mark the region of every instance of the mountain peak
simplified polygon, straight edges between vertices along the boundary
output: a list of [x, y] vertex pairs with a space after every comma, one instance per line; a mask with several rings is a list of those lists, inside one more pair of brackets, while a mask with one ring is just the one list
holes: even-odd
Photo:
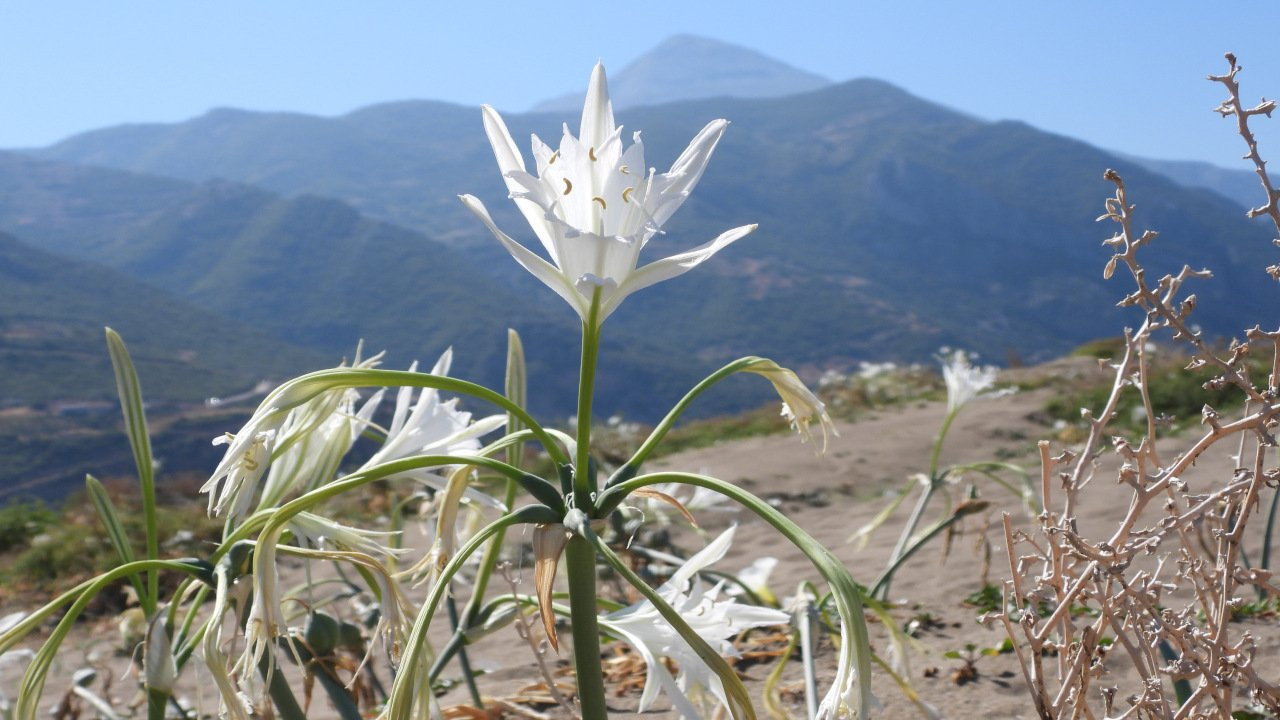
[[[630, 107], [712, 97], [736, 97], [751, 98], [776, 97], [809, 91], [831, 84], [827, 78], [796, 68], [751, 49], [714, 39], [690, 34], [678, 34], [669, 37], [613, 75], [610, 80], [610, 94], [615, 107]], [[538, 103], [532, 112], [573, 112], [581, 109], [583, 92], [573, 92]]]

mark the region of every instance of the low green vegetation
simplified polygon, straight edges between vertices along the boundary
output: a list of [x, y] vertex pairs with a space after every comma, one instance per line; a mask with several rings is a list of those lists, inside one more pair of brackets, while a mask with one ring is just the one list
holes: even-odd
[[[0, 508], [0, 587], [0, 597], [31, 593], [40, 595], [117, 566], [119, 559], [106, 537], [100, 520], [84, 492], [72, 494], [61, 506], [28, 499], [11, 502]], [[174, 487], [156, 512], [159, 534], [176, 554], [198, 554], [205, 543], [220, 536], [221, 522], [207, 517], [194, 491], [184, 500], [174, 497], [178, 488]], [[111, 493], [126, 531], [131, 538], [144, 537], [143, 514], [135, 492], [121, 491]], [[182, 482], [182, 491], [193, 490], [191, 482]]]
[[[1194, 372], [1184, 371], [1190, 360], [1186, 355], [1169, 349], [1157, 348], [1149, 353], [1150, 365], [1148, 376], [1150, 402], [1158, 423], [1174, 430], [1182, 430], [1199, 423], [1205, 404], [1224, 412], [1242, 401], [1241, 392], [1230, 384], [1212, 382], [1216, 374], [1206, 367]], [[1096, 413], [1104, 407], [1111, 391], [1111, 379], [1100, 374], [1096, 379], [1072, 385], [1047, 401], [1046, 412], [1052, 419], [1076, 428], [1082, 422], [1080, 408], [1086, 408]], [[1147, 412], [1136, 389], [1130, 387], [1121, 395], [1112, 427], [1134, 433], [1146, 432]], [[1093, 341], [1073, 350], [1071, 356], [1096, 358], [1103, 360], [1118, 358], [1123, 351], [1123, 341], [1117, 338]], [[1250, 377], [1266, 377], [1270, 366], [1260, 358], [1248, 358], [1247, 365]]]

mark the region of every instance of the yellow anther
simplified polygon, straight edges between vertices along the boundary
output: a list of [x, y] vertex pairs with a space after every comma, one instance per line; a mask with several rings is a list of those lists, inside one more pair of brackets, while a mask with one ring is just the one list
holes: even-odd
[[592, 200], [599, 203], [602, 209], [607, 209], [605, 200], [602, 197], [596, 196], [592, 198]]
[[629, 167], [626, 165], [621, 165], [618, 169], [621, 174], [629, 174]]
[[563, 192], [564, 195], [568, 195], [572, 189], [572, 184], [568, 178], [564, 178], [563, 180], [565, 184], [565, 188]]
[[589, 147], [588, 155], [590, 160], [594, 162], [598, 160], [597, 156], [596, 156], [594, 147]]
[[554, 164], [554, 163], [558, 158], [560, 152], [558, 149], [552, 153], [547, 162], [548, 165]]
[[621, 192], [621, 197], [624, 203], [629, 202], [629, 194], [635, 189], [632, 187], [627, 187]]

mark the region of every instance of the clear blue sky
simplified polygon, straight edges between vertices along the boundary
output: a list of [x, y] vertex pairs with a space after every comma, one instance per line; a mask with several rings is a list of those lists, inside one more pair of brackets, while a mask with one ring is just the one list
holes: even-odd
[[475, 0], [401, 2], [316, 0], [135, 0], [105, 1], [14, 0], [0, 12], [0, 147], [39, 146], [83, 130], [124, 122], [181, 120], [219, 106], [333, 115], [382, 101], [424, 97], [521, 111], [544, 98], [584, 86], [591, 65], [598, 57], [615, 71], [671, 34], [687, 31], [746, 46], [838, 81], [867, 76], [882, 78], [929, 99], [990, 119], [1016, 119], [1107, 147], [1152, 157], [1199, 159], [1239, 168], [1240, 143], [1210, 111], [1222, 94], [1202, 77], [1223, 67], [1222, 52], [1232, 50], [1241, 58], [1247, 99], [1280, 95], [1280, 2], [1249, 0], [1229, 5], [1186, 0], [1090, 1], [787, 2], [702, 1], [498, 3]]

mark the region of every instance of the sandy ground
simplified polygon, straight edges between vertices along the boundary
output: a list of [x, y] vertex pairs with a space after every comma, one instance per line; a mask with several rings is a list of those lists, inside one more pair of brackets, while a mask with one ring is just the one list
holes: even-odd
[[[773, 502], [799, 524], [834, 551], [860, 582], [870, 584], [885, 565], [914, 497], [860, 550], [845, 540], [885, 505], [887, 493], [927, 466], [930, 444], [945, 410], [941, 403], [918, 403], [880, 411], [852, 423], [841, 423], [825, 457], [815, 457], [813, 448], [788, 435], [753, 438], [666, 457], [658, 466], [710, 474], [734, 482]], [[918, 652], [910, 658], [910, 679], [922, 696], [948, 718], [1029, 718], [1034, 717], [1017, 663], [1010, 654], [978, 659], [976, 680], [958, 685], [950, 676], [964, 664], [942, 654], [967, 646], [996, 647], [1004, 640], [1003, 630], [980, 626], [963, 598], [981, 588], [985, 563], [974, 544], [984, 517], [966, 519], [966, 530], [944, 558], [940, 542], [926, 548], [898, 575], [892, 586], [898, 623], [926, 611], [936, 622], [920, 634]], [[1007, 457], [1038, 474], [1035, 442], [1054, 433], [1034, 417], [1048, 396], [1041, 390], [981, 400], [968, 405], [953, 427], [942, 455], [942, 465]], [[798, 582], [818, 579], [801, 554], [750, 513], [706, 513], [699, 519], [710, 536], [732, 523], [738, 525], [735, 545], [716, 569], [736, 571], [763, 554], [780, 560], [769, 585], [781, 596], [791, 593]], [[537, 677], [528, 649], [512, 630], [503, 630], [471, 649], [472, 663], [489, 672], [480, 685], [488, 695], [509, 696]], [[1082, 519], [1101, 528], [1121, 518], [1128, 496], [1102, 472], [1085, 497]], [[919, 715], [887, 677], [879, 673], [872, 682], [882, 707], [875, 716], [887, 719]], [[988, 515], [996, 528], [1003, 508], [1025, 523], [1022, 509], [1010, 494], [990, 483], [979, 482], [984, 498], [994, 501]], [[637, 690], [612, 699], [617, 717], [675, 718], [664, 701], [644, 716], [634, 714]], [[989, 580], [998, 583], [1007, 576], [1007, 560], [1000, 536], [991, 533]], [[63, 665], [68, 671], [83, 661], [85, 648], [97, 642], [87, 627]], [[1253, 632], [1263, 637], [1264, 651], [1274, 653], [1278, 635], [1275, 620], [1267, 620]], [[756, 694], [770, 666], [758, 663], [745, 670], [749, 688]], [[13, 667], [3, 670], [0, 687], [12, 694], [17, 680]], [[792, 662], [783, 684], [799, 688], [800, 664]], [[1207, 458], [1200, 461], [1201, 472], [1221, 471], [1224, 460]], [[881, 651], [886, 649], [884, 629], [872, 623], [873, 644]], [[677, 541], [692, 553], [704, 541], [685, 533]], [[445, 705], [467, 702], [460, 687], [441, 698]], [[333, 717], [323, 700], [317, 699], [312, 717]], [[791, 696], [793, 717], [805, 716], [799, 693]], [[833, 655], [828, 648], [823, 657], [825, 678], [832, 672]], [[117, 688], [130, 686], [133, 681], [117, 682]], [[935, 504], [930, 519], [942, 511]], [[128, 661], [112, 660], [118, 669]]]

